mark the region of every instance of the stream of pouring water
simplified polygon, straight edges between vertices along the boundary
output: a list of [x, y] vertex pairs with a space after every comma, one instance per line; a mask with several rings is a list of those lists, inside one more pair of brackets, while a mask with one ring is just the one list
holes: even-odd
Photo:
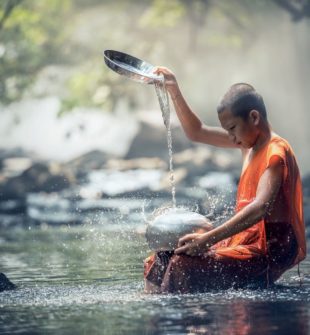
[[163, 80], [157, 81], [154, 82], [155, 86], [156, 93], [158, 98], [165, 126], [167, 130], [167, 139], [169, 159], [170, 182], [172, 193], [172, 201], [173, 207], [176, 207], [175, 188], [174, 174], [173, 165], [173, 159], [172, 140], [170, 114], [169, 99], [167, 91], [165, 87], [164, 78]]

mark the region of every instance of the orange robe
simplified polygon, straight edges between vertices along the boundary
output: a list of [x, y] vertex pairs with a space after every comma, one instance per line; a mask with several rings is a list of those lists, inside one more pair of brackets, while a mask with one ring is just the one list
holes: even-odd
[[[277, 210], [278, 202], [282, 201], [281, 209], [285, 209], [286, 222], [291, 225], [293, 231], [297, 242], [298, 250], [291, 266], [295, 265], [304, 259], [306, 255], [306, 247], [305, 230], [303, 214], [303, 205], [302, 186], [299, 171], [293, 151], [287, 141], [278, 136], [274, 136], [268, 143], [255, 154], [248, 166], [244, 166], [243, 172], [240, 179], [238, 188], [236, 210], [237, 212], [250, 203], [255, 199], [258, 183], [262, 175], [269, 166], [279, 163], [283, 164], [284, 170], [282, 184], [277, 198], [273, 206]], [[265, 218], [253, 226], [239, 233], [224, 241], [220, 242], [215, 251], [217, 255], [230, 257], [242, 260], [249, 259], [255, 256], [262, 255], [267, 255], [266, 222]], [[279, 217], [283, 217], [283, 213], [278, 213]]]
[[257, 280], [265, 285], [276, 280], [288, 269], [303, 260], [306, 255], [305, 229], [303, 215], [303, 204], [301, 179], [293, 151], [287, 141], [278, 136], [273, 136], [270, 141], [255, 154], [249, 163], [245, 161], [238, 187], [236, 207], [236, 213], [255, 199], [259, 180], [267, 168], [274, 164], [283, 163], [284, 170], [282, 183], [273, 207], [273, 213], [271, 219], [267, 217], [249, 228], [237, 234], [214, 245], [209, 252], [202, 257], [191, 257], [184, 255], [169, 255], [169, 260], [164, 260], [165, 255], [157, 254], [150, 257], [145, 261], [144, 268], [145, 278], [160, 286], [163, 292], [189, 292], [193, 290], [202, 290], [218, 288], [227, 288], [232, 285], [236, 287], [242, 287]]

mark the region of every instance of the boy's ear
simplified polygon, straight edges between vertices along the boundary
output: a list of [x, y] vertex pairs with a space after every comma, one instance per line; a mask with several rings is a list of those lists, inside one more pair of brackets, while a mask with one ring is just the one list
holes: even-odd
[[259, 123], [261, 115], [260, 114], [257, 110], [251, 110], [249, 114], [249, 118], [253, 125], [257, 126]]

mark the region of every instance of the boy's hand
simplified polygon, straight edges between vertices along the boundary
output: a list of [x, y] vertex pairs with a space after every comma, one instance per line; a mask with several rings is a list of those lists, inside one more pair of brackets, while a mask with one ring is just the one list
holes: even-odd
[[176, 254], [183, 254], [181, 253], [191, 256], [198, 256], [203, 254], [206, 252], [210, 245], [208, 245], [205, 234], [194, 233], [192, 234], [188, 234], [183, 237], [179, 239], [178, 246], [178, 248], [173, 252]]
[[155, 71], [154, 69], [154, 74], [159, 75], [163, 75], [165, 79], [165, 84], [166, 88], [168, 91], [172, 96], [179, 93], [179, 89], [177, 81], [175, 76], [173, 72], [167, 68], [165, 67], [163, 67], [159, 66], [161, 67], [156, 67]]

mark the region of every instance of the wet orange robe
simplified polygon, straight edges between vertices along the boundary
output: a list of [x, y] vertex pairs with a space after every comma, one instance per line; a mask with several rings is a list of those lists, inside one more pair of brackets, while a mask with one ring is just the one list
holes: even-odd
[[275, 281], [288, 269], [303, 260], [306, 255], [305, 231], [303, 215], [303, 204], [301, 179], [293, 151], [287, 141], [278, 136], [273, 136], [270, 141], [255, 154], [249, 163], [245, 161], [238, 188], [236, 207], [236, 213], [255, 199], [259, 180], [267, 168], [274, 164], [282, 164], [284, 168], [282, 183], [273, 207], [273, 211], [270, 218], [267, 217], [251, 227], [237, 234], [214, 245], [208, 253], [202, 257], [191, 257], [184, 255], [170, 255], [170, 260], [164, 274], [157, 275], [163, 267], [157, 266], [156, 262], [160, 264], [160, 257], [154, 255], [145, 260], [145, 279], [153, 278], [158, 279], [156, 284], [161, 286], [163, 292], [190, 292], [198, 280], [200, 282], [198, 290], [213, 288], [227, 288], [233, 280], [236, 287], [243, 286], [259, 277], [261, 281], [270, 276], [271, 281]]
[[[291, 225], [293, 231], [296, 239], [298, 248], [296, 256], [291, 266], [293, 266], [303, 260], [306, 255], [306, 249], [305, 230], [303, 214], [303, 205], [302, 186], [299, 171], [293, 151], [287, 141], [278, 136], [273, 136], [269, 142], [255, 154], [247, 166], [245, 161], [243, 172], [240, 179], [238, 188], [236, 210], [237, 212], [250, 203], [255, 199], [258, 184], [261, 177], [267, 168], [274, 164], [283, 164], [284, 169], [282, 185], [274, 204], [274, 208], [275, 212], [279, 206], [278, 202], [281, 202], [281, 210], [285, 209], [285, 222]], [[267, 255], [267, 243], [265, 227], [267, 219], [264, 219], [253, 226], [241, 232], [226, 240], [219, 243], [215, 250], [215, 254], [242, 260], [249, 259], [255, 256], [262, 255]], [[283, 218], [283, 213], [276, 213], [272, 216], [275, 217]], [[283, 219], [278, 220], [283, 222]]]

